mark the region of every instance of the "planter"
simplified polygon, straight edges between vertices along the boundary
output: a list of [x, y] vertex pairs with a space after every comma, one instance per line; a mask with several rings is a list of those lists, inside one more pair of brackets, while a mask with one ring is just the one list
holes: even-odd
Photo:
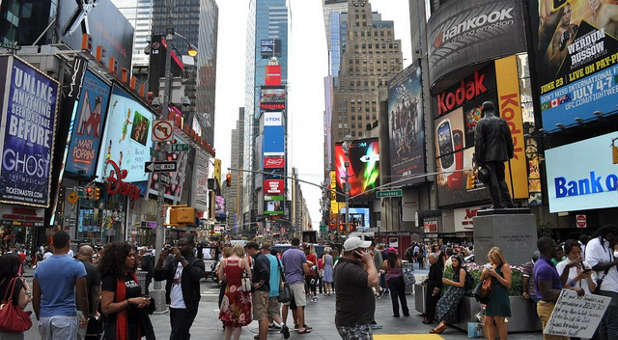
[[427, 285], [423, 284], [415, 284], [414, 287], [414, 291], [415, 307], [416, 311], [423, 314], [426, 312], [425, 305], [425, 295], [427, 287]]
[[[540, 331], [542, 328], [540, 320], [537, 315], [536, 309], [534, 303], [519, 296], [510, 296], [511, 313], [512, 317], [508, 318], [507, 328], [509, 333], [524, 332], [531, 332]], [[479, 303], [472, 297], [465, 296], [459, 304], [458, 311], [460, 321], [452, 326], [461, 330], [466, 331], [468, 322], [478, 322], [475, 315], [480, 311], [481, 307]]]

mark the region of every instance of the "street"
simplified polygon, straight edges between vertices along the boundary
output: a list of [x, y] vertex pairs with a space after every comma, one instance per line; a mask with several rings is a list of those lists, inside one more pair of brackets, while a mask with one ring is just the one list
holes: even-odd
[[[467, 334], [462, 331], [450, 328], [440, 336], [427, 334], [433, 326], [422, 324], [422, 318], [418, 316], [414, 308], [414, 300], [412, 296], [408, 296], [407, 302], [411, 312], [411, 317], [393, 318], [392, 315], [390, 298], [387, 296], [376, 301], [376, 321], [383, 325], [383, 329], [375, 331], [375, 335], [399, 335], [394, 339], [405, 339], [404, 334], [414, 334], [414, 339], [434, 339], [458, 340], [468, 339]], [[191, 334], [194, 339], [224, 339], [222, 324], [218, 319], [218, 309], [217, 305], [218, 289], [211, 281], [206, 282], [202, 281], [202, 297], [198, 315], [191, 329]], [[313, 340], [340, 339], [334, 325], [335, 307], [335, 296], [320, 296], [319, 302], [315, 304], [309, 304], [306, 308], [307, 324], [314, 328], [310, 335], [300, 335], [292, 333], [289, 339], [309, 339]], [[168, 339], [170, 334], [169, 313], [151, 315], [151, 320], [155, 329], [155, 333], [158, 339]], [[249, 326], [242, 328], [241, 340], [252, 340], [257, 333], [257, 324], [254, 320]], [[509, 334], [509, 339], [516, 340], [525, 340], [540, 339], [540, 333], [525, 333], [523, 334]], [[40, 339], [35, 321], [33, 327], [25, 335], [25, 340], [36, 340]], [[276, 339], [283, 339], [282, 335], [277, 331], [272, 330], [269, 334], [269, 338]], [[288, 322], [291, 323], [291, 315]], [[379, 336], [374, 339], [380, 340]], [[30, 304], [28, 310], [32, 309]]]

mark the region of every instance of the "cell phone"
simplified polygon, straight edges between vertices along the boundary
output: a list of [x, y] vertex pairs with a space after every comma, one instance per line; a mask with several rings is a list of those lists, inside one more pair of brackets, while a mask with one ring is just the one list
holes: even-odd
[[454, 147], [452, 134], [450, 120], [446, 119], [440, 123], [436, 130], [438, 138], [438, 148], [440, 161], [443, 169], [445, 171], [451, 170], [455, 162], [453, 153]]
[[359, 250], [355, 250], [353, 253], [354, 257], [357, 257], [355, 258], [361, 259], [362, 257], [361, 252]]

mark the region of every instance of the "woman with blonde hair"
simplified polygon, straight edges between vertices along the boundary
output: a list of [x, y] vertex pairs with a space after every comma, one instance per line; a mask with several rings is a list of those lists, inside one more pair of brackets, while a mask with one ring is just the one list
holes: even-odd
[[501, 340], [507, 340], [507, 328], [505, 322], [505, 317], [511, 317], [511, 310], [508, 289], [511, 285], [512, 279], [512, 274], [510, 266], [507, 262], [501, 249], [497, 247], [492, 247], [487, 255], [490, 262], [486, 266], [481, 275], [480, 280], [491, 277], [492, 283], [492, 287], [486, 307], [486, 312], [484, 326], [486, 330], [486, 335], [489, 340], [494, 340], [497, 334]]
[[249, 264], [244, 258], [245, 252], [242, 245], [238, 244], [232, 248], [232, 253], [229, 257], [222, 259], [218, 272], [219, 279], [226, 281], [226, 289], [220, 307], [220, 311], [219, 318], [223, 323], [225, 327], [225, 340], [233, 339], [238, 340], [241, 332], [241, 327], [248, 325], [251, 321], [251, 293], [242, 291], [242, 285], [241, 280], [244, 272], [250, 277], [251, 273]]
[[334, 264], [333, 258], [331, 254], [333, 250], [329, 247], [326, 247], [322, 259], [324, 266], [324, 272], [323, 279], [325, 287], [325, 295], [329, 296], [332, 294], [333, 274], [333, 262]]

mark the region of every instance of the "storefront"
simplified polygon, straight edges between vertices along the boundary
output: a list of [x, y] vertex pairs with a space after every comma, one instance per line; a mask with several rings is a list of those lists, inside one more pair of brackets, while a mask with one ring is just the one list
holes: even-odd
[[33, 234], [36, 228], [42, 228], [44, 225], [44, 210], [45, 209], [4, 205], [0, 205], [0, 248], [6, 249], [10, 247], [14, 247], [24, 245], [29, 245], [32, 241]]

